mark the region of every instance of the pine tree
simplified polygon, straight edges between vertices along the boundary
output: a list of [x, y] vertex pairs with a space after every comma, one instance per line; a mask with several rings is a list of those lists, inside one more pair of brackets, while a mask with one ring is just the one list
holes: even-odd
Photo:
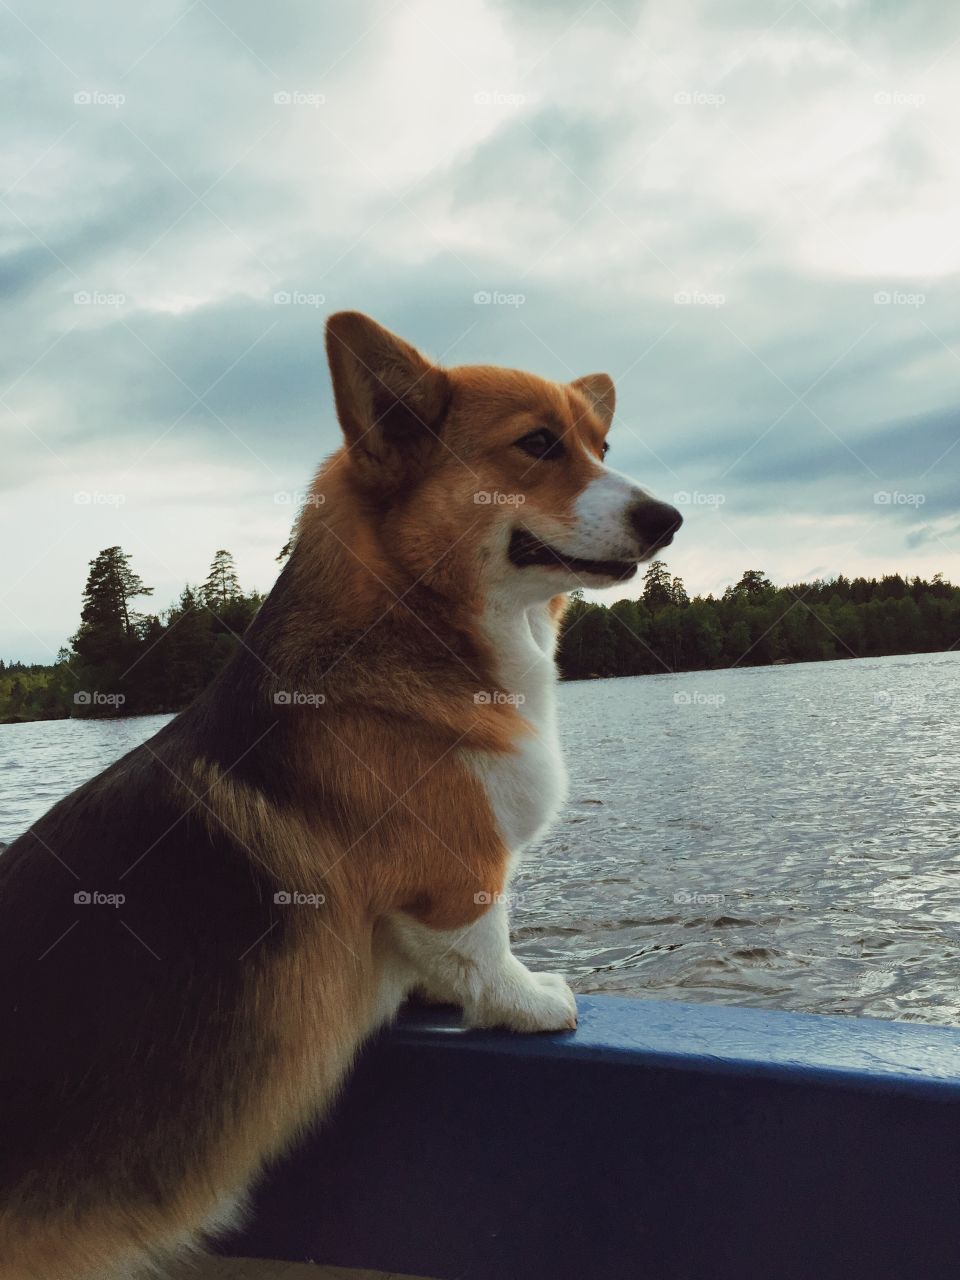
[[214, 612], [219, 612], [231, 601], [237, 599], [241, 594], [240, 586], [232, 554], [224, 549], [218, 549], [215, 554], [207, 578], [200, 590], [202, 602]]
[[606, 676], [614, 674], [615, 664], [615, 639], [608, 611], [604, 606], [597, 604], [590, 604], [585, 606], [585, 612], [578, 625], [578, 638], [581, 651], [581, 661], [584, 676]]
[[651, 612], [655, 612], [673, 603], [673, 591], [671, 577], [665, 563], [658, 559], [651, 562], [645, 574], [642, 599]]
[[641, 638], [644, 630], [645, 611], [638, 602], [630, 600], [619, 600], [608, 609], [612, 625], [611, 630], [614, 646], [614, 674], [639, 675], [645, 670], [645, 660], [648, 654]]
[[212, 642], [211, 616], [202, 605], [199, 592], [188, 585], [184, 589], [177, 603], [169, 612], [167, 632], [163, 639], [165, 675], [169, 683], [169, 696], [171, 705], [184, 706], [199, 692], [213, 673], [210, 661]]
[[25, 697], [25, 690], [23, 684], [19, 679], [15, 679], [10, 687], [9, 696], [9, 711], [14, 716], [18, 716], [23, 708]]
[[725, 597], [744, 597], [753, 601], [762, 600], [768, 593], [772, 593], [775, 589], [772, 583], [762, 570], [746, 570], [737, 585], [726, 590]]
[[85, 662], [97, 662], [114, 655], [136, 637], [136, 627], [141, 617], [130, 610], [129, 602], [138, 596], [152, 595], [153, 591], [130, 567], [130, 558], [118, 545], [101, 551], [90, 564], [90, 570], [84, 592], [80, 627], [72, 642], [77, 653]]

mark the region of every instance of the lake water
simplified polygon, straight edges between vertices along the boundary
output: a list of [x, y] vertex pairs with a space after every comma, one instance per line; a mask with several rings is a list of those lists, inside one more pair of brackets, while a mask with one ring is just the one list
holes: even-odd
[[[514, 883], [515, 949], [535, 967], [564, 970], [579, 990], [960, 1024], [960, 656], [952, 653], [572, 683], [560, 686], [561, 721], [571, 776], [570, 801], [555, 829], [528, 857]], [[106, 722], [55, 722], [0, 727], [0, 839], [10, 840], [58, 798], [159, 728], [167, 716]]]

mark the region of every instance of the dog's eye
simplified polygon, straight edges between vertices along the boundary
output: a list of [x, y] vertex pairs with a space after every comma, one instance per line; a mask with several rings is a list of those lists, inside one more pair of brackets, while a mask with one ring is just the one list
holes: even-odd
[[605, 459], [610, 449], [609, 443], [605, 440], [602, 444], [601, 449], [601, 458]]
[[552, 432], [543, 427], [515, 441], [515, 446], [521, 449], [530, 456], [540, 459], [555, 459], [564, 455], [564, 447], [561, 440]]

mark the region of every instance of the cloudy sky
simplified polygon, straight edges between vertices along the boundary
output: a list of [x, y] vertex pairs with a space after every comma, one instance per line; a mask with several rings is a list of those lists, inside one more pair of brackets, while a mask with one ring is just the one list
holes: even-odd
[[145, 8], [111, 0], [80, 6], [11, 0], [0, 7], [4, 118], [0, 260], [0, 657], [47, 660], [76, 627], [87, 563], [100, 548], [120, 542], [164, 608], [187, 582], [201, 580], [218, 546], [235, 552], [244, 586], [269, 588], [301, 488], [337, 436], [322, 350], [323, 316], [336, 308], [362, 308], [447, 363], [498, 362], [565, 379], [603, 368], [616, 378], [620, 406], [610, 462], [684, 507], [688, 522], [668, 561], [690, 592], [719, 590], [752, 566], [780, 581], [895, 570], [960, 577], [960, 237], [957, 233], [960, 16], [950, 5], [770, 0], [365, 0], [347, 5], [313, 0], [158, 0]]

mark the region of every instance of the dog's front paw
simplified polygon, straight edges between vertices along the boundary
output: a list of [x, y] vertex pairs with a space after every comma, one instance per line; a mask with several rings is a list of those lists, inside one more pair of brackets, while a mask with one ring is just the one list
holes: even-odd
[[553, 973], [532, 973], [517, 961], [517, 966], [500, 982], [483, 992], [481, 998], [465, 1010], [466, 1024], [473, 1027], [504, 1028], [519, 1032], [536, 1032], [574, 1030], [577, 1024], [577, 1009], [573, 993], [562, 975]]

